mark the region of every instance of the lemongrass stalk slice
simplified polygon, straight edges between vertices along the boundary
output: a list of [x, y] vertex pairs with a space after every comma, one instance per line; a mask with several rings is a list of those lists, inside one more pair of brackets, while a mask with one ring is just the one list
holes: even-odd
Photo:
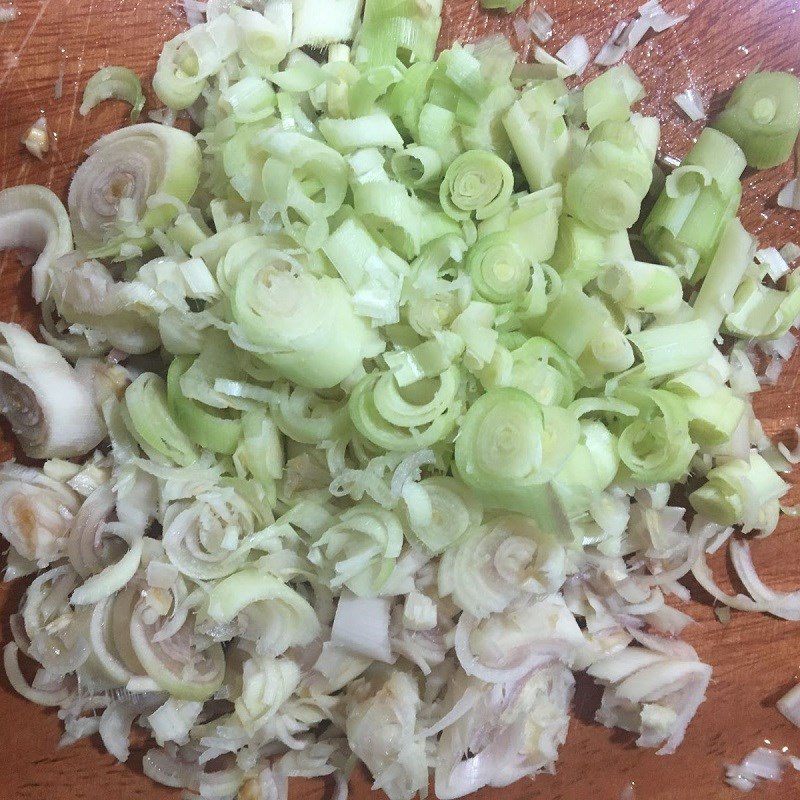
[[82, 102], [79, 108], [79, 113], [84, 117], [96, 106], [107, 99], [118, 99], [131, 104], [130, 121], [135, 123], [144, 107], [145, 99], [139, 78], [132, 70], [121, 66], [109, 66], [102, 68], [91, 77], [85, 86]]

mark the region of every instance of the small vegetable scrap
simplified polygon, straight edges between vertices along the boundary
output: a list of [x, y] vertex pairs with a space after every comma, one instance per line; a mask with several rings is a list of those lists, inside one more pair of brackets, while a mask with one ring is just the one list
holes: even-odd
[[21, 141], [21, 142], [30, 154], [40, 160], [49, 152], [50, 146], [50, 135], [46, 117], [42, 114], [30, 127]]

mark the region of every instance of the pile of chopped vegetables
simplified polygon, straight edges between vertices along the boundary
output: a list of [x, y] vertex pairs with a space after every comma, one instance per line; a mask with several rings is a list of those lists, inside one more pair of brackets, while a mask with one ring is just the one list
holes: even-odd
[[[10, 544], [6, 577], [32, 575], [3, 656], [9, 681], [28, 700], [59, 708], [67, 743], [98, 733], [108, 751], [125, 762], [133, 723], [153, 736], [143, 767], [148, 776], [207, 800], [285, 798], [290, 777], [335, 775], [340, 799], [359, 760], [391, 800], [426, 794], [431, 771], [440, 800], [552, 770], [567, 733], [575, 671], [585, 671], [604, 688], [598, 721], [637, 733], [637, 744], [672, 754], [705, 694], [712, 671], [678, 635], [691, 619], [675, 606], [689, 598], [679, 580], [690, 572], [724, 606], [800, 620], [800, 594], [771, 591], [754, 571], [745, 534], [775, 530], [794, 453], [766, 438], [750, 404], [762, 381], [774, 381], [796, 342], [790, 330], [800, 314], [800, 273], [788, 269], [799, 248], [761, 249], [737, 218], [744, 167], [770, 167], [789, 159], [800, 125], [800, 82], [789, 74], [761, 72], [745, 78], [724, 110], [669, 175], [656, 166], [660, 122], [633, 110], [644, 88], [620, 58], [644, 36], [681, 21], [650, 1], [611, 38], [596, 61], [613, 66], [577, 88], [564, 81], [589, 63], [585, 40], [524, 65], [503, 37], [436, 51], [442, 0], [373, 0], [356, 0], [268, 0], [248, 6], [208, 0], [203, 18], [164, 46], [152, 84], [165, 109], [97, 140], [72, 180], [66, 207], [44, 187], [23, 186], [0, 191], [0, 246], [32, 250], [32, 291], [42, 310], [41, 342], [15, 324], [0, 323], [0, 405], [33, 467], [9, 461], [0, 467], [0, 531]], [[112, 65], [88, 81], [81, 114], [109, 96], [128, 100], [135, 121], [145, 103], [137, 76]], [[716, 583], [705, 558], [726, 543], [748, 595], [728, 596]], [[553, 20], [540, 8], [527, 26], [546, 42]], [[741, 784], [765, 777], [755, 761], [732, 772]], [[783, 714], [800, 721], [796, 690], [781, 701]], [[23, 676], [19, 655], [40, 665], [31, 682]]]

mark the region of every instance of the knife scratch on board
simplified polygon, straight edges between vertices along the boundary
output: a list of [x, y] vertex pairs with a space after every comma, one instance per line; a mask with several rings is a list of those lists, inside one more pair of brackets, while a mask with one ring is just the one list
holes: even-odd
[[[17, 56], [14, 60], [15, 67], [27, 44], [50, 4], [51, 0], [43, 0], [43, 1], [36, 16], [32, 22], [21, 43], [14, 53], [8, 55]], [[6, 65], [6, 71], [0, 78], [0, 87], [2, 87], [13, 70], [12, 66]]]

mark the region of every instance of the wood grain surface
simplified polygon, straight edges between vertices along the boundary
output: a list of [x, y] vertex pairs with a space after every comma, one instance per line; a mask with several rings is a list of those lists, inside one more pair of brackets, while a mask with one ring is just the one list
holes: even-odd
[[[697, 621], [686, 636], [715, 671], [711, 688], [678, 754], [666, 758], [635, 748], [632, 735], [602, 728], [592, 721], [598, 697], [588, 681], [580, 680], [569, 737], [559, 760], [558, 774], [475, 795], [486, 800], [615, 800], [632, 783], [637, 800], [726, 800], [739, 794], [722, 782], [723, 766], [765, 742], [800, 755], [800, 734], [774, 710], [774, 701], [800, 678], [800, 626], [761, 616], [733, 612], [732, 622], [723, 626], [715, 617], [708, 596], [691, 584], [693, 600], [688, 609]], [[30, 182], [46, 184], [62, 195], [85, 148], [100, 134], [123, 124], [128, 110], [120, 103], [105, 103], [85, 119], [76, 114], [85, 81], [100, 66], [123, 63], [149, 78], [162, 42], [182, 29], [181, 13], [164, 0], [15, 0], [20, 18], [0, 26], [0, 187]], [[665, 153], [681, 156], [702, 127], [688, 122], [670, 98], [692, 85], [714, 109], [738, 78], [755, 68], [792, 69], [800, 65], [800, 0], [664, 0], [669, 11], [691, 12], [688, 22], [643, 42], [629, 58], [649, 91], [643, 109], [661, 118]], [[135, 751], [127, 765], [117, 764], [94, 740], [59, 750], [60, 723], [55, 714], [35, 707], [14, 694], [3, 677], [0, 681], [0, 800], [117, 800], [177, 798], [178, 793], [152, 785], [140, 772], [141, 750]], [[745, 177], [742, 219], [766, 246], [800, 239], [800, 215], [775, 207], [776, 191], [789, 177], [789, 166]], [[557, 21], [551, 52], [577, 33], [585, 34], [595, 53], [618, 19], [632, 15], [641, 0], [545, 0], [544, 5]], [[775, 535], [754, 545], [755, 560], [766, 580], [778, 588], [800, 587], [799, 526], [785, 519]], [[796, 358], [775, 388], [764, 390], [755, 402], [767, 433], [791, 440], [800, 415], [796, 388], [800, 358]], [[478, 0], [446, 0], [442, 44], [473, 39], [490, 32], [512, 33], [511, 18], [480, 10]], [[0, 319], [36, 326], [29, 279], [12, 254], [0, 258]], [[40, 163], [27, 154], [18, 141], [40, 113], [45, 113], [57, 140], [55, 150]], [[765, 784], [754, 795], [767, 798], [800, 798], [800, 776], [791, 773], [781, 784]], [[8, 615], [16, 606], [23, 587], [13, 584], [0, 589], [2, 643], [9, 639]], [[313, 800], [330, 795], [322, 781], [294, 781], [289, 796]], [[368, 777], [359, 775], [351, 784], [351, 797], [362, 800], [370, 796]], [[14, 452], [5, 428], [0, 456], [9, 458]], [[727, 570], [723, 556], [715, 563], [725, 585]], [[56, 100], [53, 87], [63, 74], [63, 95]], [[793, 490], [788, 501], [800, 501], [800, 492]], [[530, 14], [528, 1], [516, 15]], [[527, 45], [514, 44], [526, 55]]]

